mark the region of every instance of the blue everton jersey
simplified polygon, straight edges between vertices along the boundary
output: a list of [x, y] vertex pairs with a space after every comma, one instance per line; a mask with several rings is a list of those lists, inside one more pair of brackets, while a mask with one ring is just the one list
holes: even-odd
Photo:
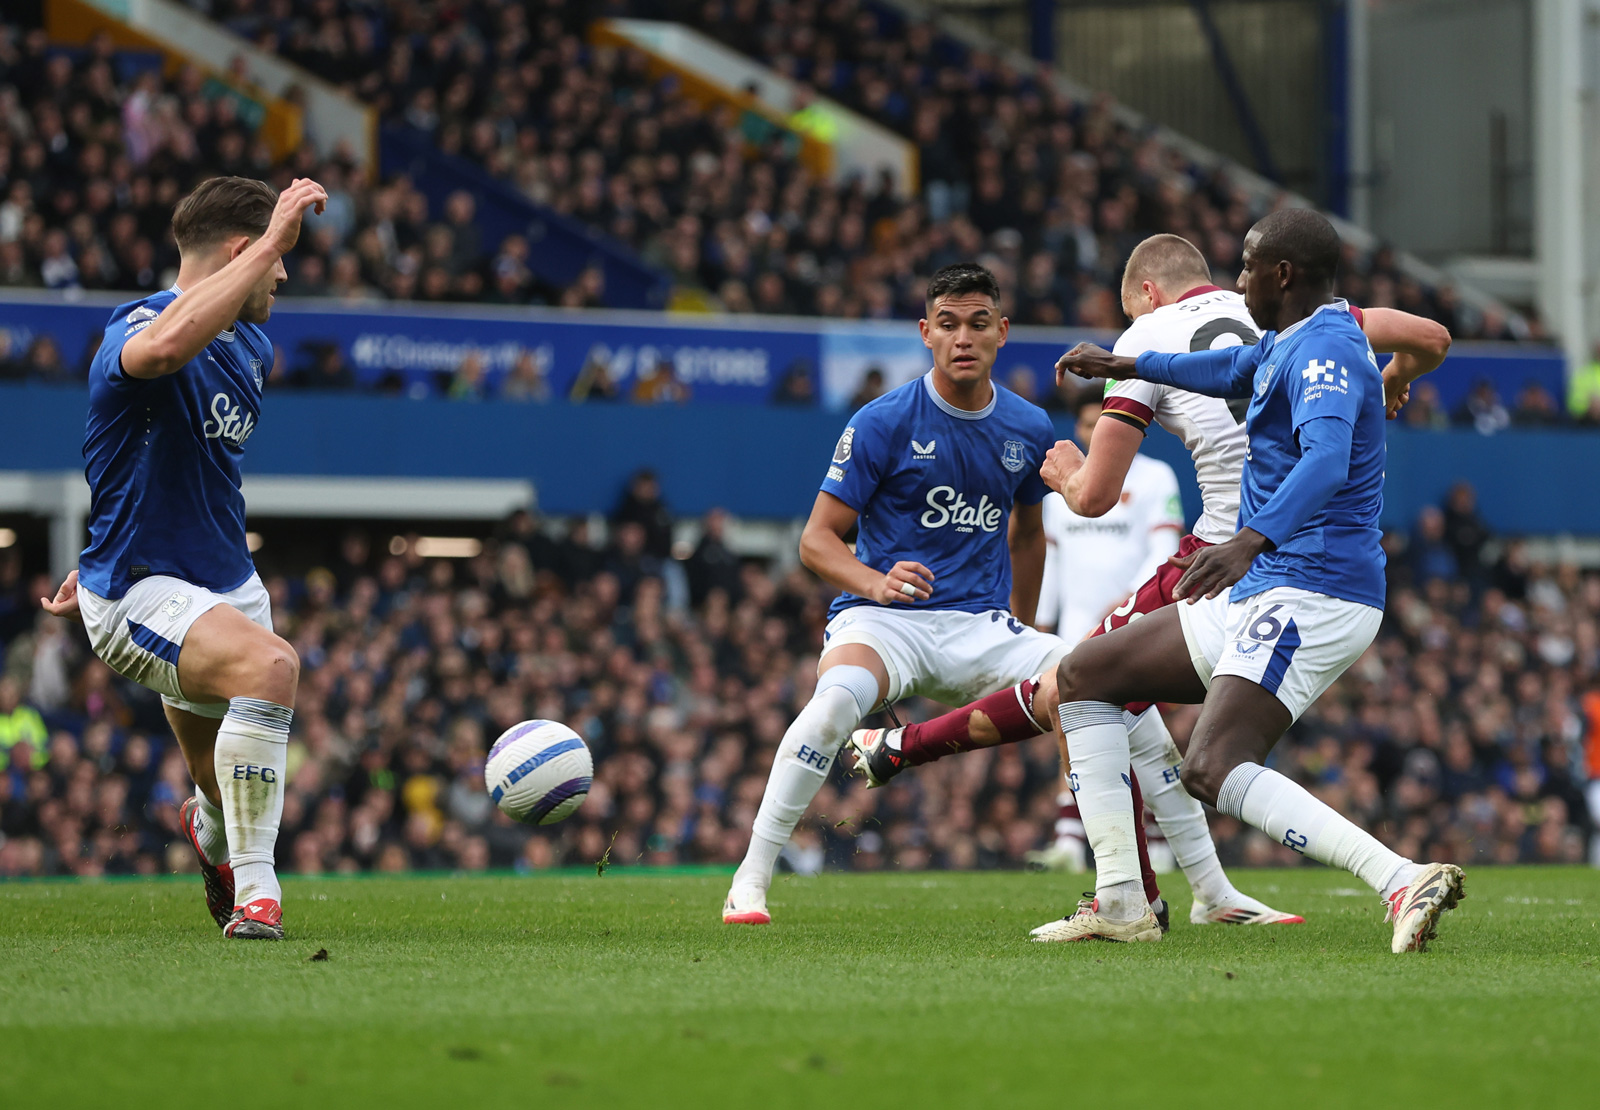
[[1277, 586], [1292, 586], [1380, 608], [1385, 604], [1384, 556], [1380, 526], [1386, 453], [1384, 393], [1378, 359], [1344, 301], [1335, 301], [1280, 333], [1268, 331], [1255, 346], [1185, 355], [1140, 355], [1138, 376], [1218, 396], [1251, 396], [1246, 418], [1247, 445], [1241, 492], [1240, 529], [1249, 527], [1273, 541], [1274, 548], [1258, 556], [1230, 595], [1236, 602]]
[[92, 499], [89, 520], [90, 543], [79, 559], [80, 583], [91, 592], [109, 599], [121, 598], [132, 584], [150, 575], [170, 575], [214, 591], [229, 591], [243, 584], [255, 571], [246, 542], [240, 465], [243, 449], [259, 418], [263, 378], [272, 365], [272, 348], [261, 328], [243, 322], [212, 340], [199, 355], [172, 375], [142, 380], [124, 374], [121, 358], [124, 343], [153, 322], [180, 294], [173, 288], [121, 306], [114, 311], [89, 373], [90, 399], [84, 454]]
[[[1056, 436], [1045, 412], [995, 383], [991, 404], [977, 413], [952, 407], [936, 393], [930, 373], [888, 393], [859, 410], [839, 441], [821, 490], [840, 499], [860, 514], [856, 554], [862, 563], [884, 573], [903, 559], [923, 563], [935, 575], [930, 599], [906, 603], [907, 608], [979, 612], [1009, 608], [1011, 571], [1007, 537], [1013, 503], [1038, 504], [1048, 492], [1037, 471]], [[829, 615], [872, 601], [845, 592], [834, 602]]]

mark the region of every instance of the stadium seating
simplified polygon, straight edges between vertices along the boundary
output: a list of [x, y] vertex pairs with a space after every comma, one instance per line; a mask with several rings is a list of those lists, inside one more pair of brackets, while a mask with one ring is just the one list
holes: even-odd
[[[740, 858], [775, 745], [812, 685], [827, 594], [806, 572], [771, 573], [732, 557], [716, 524], [687, 561], [669, 558], [670, 516], [646, 483], [620, 503], [606, 546], [593, 545], [583, 522], [559, 540], [516, 517], [478, 558], [465, 562], [383, 554], [354, 534], [332, 565], [268, 575], [279, 622], [305, 662], [279, 858], [297, 872], [592, 865], [616, 832], [611, 859], [620, 864], [730, 863]], [[1489, 534], [1464, 491], [1422, 517], [1413, 537], [1391, 536], [1391, 618], [1376, 647], [1292, 731], [1276, 763], [1406, 855], [1464, 862], [1581, 861], [1591, 821], [1582, 794], [1585, 760], [1600, 760], [1600, 699], [1589, 693], [1600, 671], [1600, 575], [1533, 563], [1516, 543], [1491, 565], [1482, 557]], [[157, 872], [194, 866], [175, 817], [189, 780], [152, 695], [112, 675], [64, 622], [32, 615], [45, 580], [26, 580], [14, 551], [0, 551], [0, 633], [7, 654], [0, 684], [0, 734], [10, 766], [0, 777], [0, 875]], [[1016, 866], [1052, 833], [1056, 787], [1054, 747], [1043, 741], [944, 761], [875, 792], [836, 771], [785, 856], [796, 870]], [[530, 716], [568, 721], [586, 736], [597, 757], [595, 788], [578, 816], [552, 830], [529, 831], [498, 814], [481, 785], [486, 748], [504, 727]], [[1304, 860], [1226, 817], [1213, 820], [1225, 862], [1294, 866]], [[1194, 711], [1173, 710], [1174, 732], [1186, 736]], [[901, 710], [926, 717], [935, 706], [903, 703]]]
[[[1194, 236], [1222, 275], [1236, 269], [1242, 234], [1260, 207], [1217, 174], [1119, 122], [1107, 103], [1084, 103], [888, 10], [850, 0], [818, 5], [641, 0], [600, 10], [549, 0], [432, 5], [219, 0], [211, 11], [222, 23], [379, 106], [387, 126], [424, 132], [441, 152], [469, 157], [528, 196], [617, 240], [672, 276], [679, 302], [749, 312], [915, 318], [926, 273], [953, 259], [980, 256], [1001, 275], [1015, 322], [1116, 328], [1122, 321], [1114, 293], [1122, 261], [1141, 236], [1166, 230]], [[221, 102], [203, 102], [196, 74], [119, 80], [106, 45], [63, 63], [40, 34], [9, 33], [0, 57], [0, 83], [15, 86], [0, 137], [13, 165], [0, 192], [0, 284], [145, 289], [171, 265], [172, 253], [151, 213], [204, 173], [317, 174], [337, 196], [292, 260], [287, 295], [603, 305], [605, 285], [587, 272], [565, 289], [549, 287], [530, 272], [523, 236], [485, 243], [467, 192], [433, 210], [403, 176], [367, 188], [350, 166], [302, 155], [274, 168]], [[744, 135], [726, 118], [648, 75], [640, 54], [586, 46], [584, 24], [595, 15], [626, 12], [684, 19], [905, 134], [919, 145], [924, 191], [911, 203], [870, 181], [837, 187], [814, 179], [780, 140]], [[1400, 274], [1386, 250], [1367, 257], [1350, 250], [1343, 290], [1357, 303], [1398, 306], [1442, 319], [1457, 336], [1512, 337], [1505, 320], [1462, 308], [1451, 289], [1428, 290]]]

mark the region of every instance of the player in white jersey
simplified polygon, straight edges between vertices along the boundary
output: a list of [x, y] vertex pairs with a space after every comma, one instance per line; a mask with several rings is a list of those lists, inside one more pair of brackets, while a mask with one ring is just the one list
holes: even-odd
[[[1070, 441], [1060, 441], [1048, 455], [1043, 477], [1080, 516], [1101, 516], [1117, 503], [1148, 424], [1154, 421], [1182, 439], [1194, 460], [1203, 500], [1203, 514], [1179, 546], [1180, 558], [1235, 535], [1246, 443], [1241, 410], [1236, 413], [1227, 401], [1148, 382], [1128, 380], [1111, 384], [1088, 458]], [[1177, 353], [1255, 343], [1259, 335], [1240, 295], [1213, 286], [1204, 256], [1181, 236], [1158, 235], [1144, 241], [1132, 252], [1124, 274], [1121, 301], [1133, 323], [1115, 347], [1118, 354], [1158, 351]], [[1300, 918], [1276, 912], [1234, 890], [1218, 863], [1201, 806], [1183, 791], [1176, 771], [1181, 758], [1159, 713], [1147, 703], [1127, 706], [1133, 774], [1195, 893], [1191, 922], [1252, 923], [1298, 922]], [[907, 765], [931, 761], [959, 751], [1025, 739], [1048, 730], [1042, 723], [1055, 715], [1056, 693], [1053, 676], [1047, 674], [929, 721], [898, 730], [858, 732], [851, 742], [871, 781], [885, 781]], [[1389, 414], [1392, 418], [1408, 396], [1410, 382], [1438, 366], [1449, 347], [1449, 334], [1435, 323], [1402, 312], [1376, 309], [1356, 313], [1375, 349], [1396, 354], [1383, 373]], [[1168, 604], [1183, 567], [1168, 563], [1104, 620], [1097, 634], [1115, 629]], [[1026, 722], [999, 727], [996, 714], [1007, 698], [1028, 700], [1036, 726], [1030, 733]]]
[[[1133, 457], [1118, 501], [1106, 513], [1093, 518], [1073, 511], [1060, 494], [1053, 493], [1043, 501], [1043, 522], [1047, 546], [1036, 624], [1074, 643], [1095, 630], [1109, 614], [1176, 552], [1185, 526], [1176, 474], [1168, 464], [1142, 453]], [[1103, 408], [1098, 394], [1085, 391], [1075, 405], [1077, 439], [1088, 450]]]
[[271, 604], [248, 551], [240, 469], [244, 445], [257, 423], [265, 374], [270, 371], [273, 347], [259, 326], [268, 320], [277, 286], [287, 278], [281, 257], [296, 244], [305, 210], [322, 211], [328, 194], [316, 182], [297, 178], [281, 196], [261, 181], [223, 176], [205, 181], [177, 205], [172, 224], [181, 260], [176, 285], [117, 308], [91, 366], [85, 457], [91, 500], [88, 546], [55, 597], [42, 602], [53, 615], [80, 613], [96, 654], [117, 672], [159, 694], [197, 789], [180, 810], [185, 832], [199, 858], [208, 908], [226, 938], [282, 940], [281, 890], [273, 864], [287, 770], [287, 747], [299, 672], [298, 655], [272, 628]]
[[[1105, 514], [1094, 518], [1075, 513], [1055, 491], [1042, 503], [1047, 553], [1037, 621], [1042, 630], [1055, 631], [1073, 643], [1097, 630], [1106, 617], [1176, 552], [1185, 525], [1176, 475], [1169, 465], [1142, 453], [1133, 458], [1119, 498]], [[1062, 752], [1063, 775], [1054, 840], [1045, 849], [1027, 854], [1028, 865], [1036, 869], [1081, 872], [1087, 869], [1088, 845], [1068, 776], [1069, 758]], [[1085, 390], [1074, 405], [1077, 441], [1089, 450], [1103, 409], [1097, 392]], [[1171, 871], [1177, 864], [1159, 828], [1147, 824], [1148, 861], [1153, 872]]]

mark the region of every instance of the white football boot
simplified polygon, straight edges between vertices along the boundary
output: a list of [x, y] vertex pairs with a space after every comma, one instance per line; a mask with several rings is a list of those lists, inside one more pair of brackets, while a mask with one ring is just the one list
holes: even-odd
[[1449, 864], [1434, 863], [1426, 865], [1408, 886], [1396, 892], [1388, 900], [1387, 921], [1394, 921], [1394, 930], [1391, 948], [1395, 954], [1413, 951], [1423, 951], [1436, 934], [1437, 922], [1441, 914], [1454, 908], [1464, 896], [1464, 876], [1460, 867]]
[[1033, 941], [1045, 943], [1099, 940], [1118, 942], [1152, 942], [1161, 940], [1163, 934], [1156, 914], [1148, 908], [1141, 917], [1129, 922], [1115, 922], [1101, 916], [1098, 912], [1097, 900], [1087, 896], [1078, 903], [1077, 912], [1065, 918], [1036, 928], [1029, 933]]
[[723, 908], [722, 919], [725, 924], [762, 925], [771, 924], [771, 917], [766, 905], [764, 896], [753, 892], [738, 892], [730, 890]]
[[1266, 925], [1273, 924], [1304, 924], [1303, 916], [1278, 911], [1255, 899], [1236, 891], [1226, 899], [1213, 904], [1205, 904], [1196, 899], [1191, 905], [1190, 924]]

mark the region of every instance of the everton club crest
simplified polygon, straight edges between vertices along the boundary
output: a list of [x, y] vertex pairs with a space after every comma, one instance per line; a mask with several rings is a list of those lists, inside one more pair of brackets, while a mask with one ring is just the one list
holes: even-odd
[[1024, 444], [1015, 440], [1005, 440], [1001, 457], [1002, 463], [1007, 470], [1013, 473], [1022, 471], [1027, 465]]

